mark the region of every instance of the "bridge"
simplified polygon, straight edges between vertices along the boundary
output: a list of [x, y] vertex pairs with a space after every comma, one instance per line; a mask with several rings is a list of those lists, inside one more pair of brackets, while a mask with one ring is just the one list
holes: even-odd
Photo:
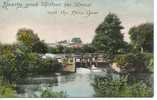
[[64, 71], [75, 72], [76, 70], [76, 68], [80, 68], [80, 67], [92, 69], [90, 68], [95, 67], [101, 68], [108, 67], [109, 65], [109, 64], [104, 57], [104, 54], [102, 53], [85, 53], [83, 54], [56, 54], [55, 58], [62, 64], [63, 64], [64, 68]]

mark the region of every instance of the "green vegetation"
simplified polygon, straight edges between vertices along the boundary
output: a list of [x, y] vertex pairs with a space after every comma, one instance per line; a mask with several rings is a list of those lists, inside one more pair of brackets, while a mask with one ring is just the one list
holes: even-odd
[[0, 98], [2, 98], [6, 97], [11, 98], [16, 97], [16, 89], [15, 91], [14, 86], [9, 84], [0, 82]]
[[[25, 29], [20, 29], [17, 34], [17, 37], [18, 43], [10, 45], [11, 44], [0, 44], [0, 75], [2, 83], [0, 85], [0, 97], [15, 97], [16, 95], [16, 91], [13, 84], [16, 84], [20, 82], [25, 80], [25, 78], [29, 76], [36, 75], [52, 74], [59, 71], [62, 71], [62, 66], [54, 59], [48, 59], [50, 58], [43, 59], [41, 56], [42, 53], [46, 53], [47, 51], [47, 46], [42, 40], [41, 42], [39, 38], [32, 30], [28, 29], [23, 28]], [[62, 93], [54, 93], [50, 96], [52, 97], [53, 95], [54, 97]], [[46, 94], [41, 95], [44, 96], [46, 96]]]
[[20, 78], [23, 78], [25, 75], [24, 67], [26, 66], [20, 66], [20, 63], [22, 63], [21, 60], [23, 59], [18, 59], [18, 55], [14, 47], [14, 46], [9, 45], [5, 45], [1, 48], [0, 55], [1, 55], [0, 58], [0, 69], [3, 80], [4, 81], [10, 83], [11, 83], [16, 80]]
[[136, 51], [147, 52], [153, 52], [153, 24], [151, 23], [145, 23], [143, 24], [138, 25], [140, 26], [135, 27], [135, 26], [130, 29], [129, 32], [130, 37], [131, 41], [131, 43], [133, 46], [133, 47]]
[[3, 80], [9, 83], [17, 82], [23, 79], [29, 75], [33, 75], [46, 74], [52, 73], [52, 74], [57, 71], [61, 71], [62, 66], [55, 60], [51, 59], [42, 59], [40, 55], [36, 53], [30, 52], [24, 52], [19, 48], [12, 48], [12, 46], [6, 45], [4, 45], [4, 48], [0, 52], [1, 56], [0, 57], [0, 67], [1, 75], [3, 76]]
[[96, 52], [96, 48], [91, 44], [86, 44], [81, 48], [83, 49], [82, 52], [85, 53], [95, 53]]
[[44, 41], [41, 41], [37, 34], [34, 33], [33, 30], [24, 28], [22, 28], [18, 30], [17, 35], [17, 39], [19, 42], [20, 43], [25, 46], [27, 47], [30, 52], [42, 53], [46, 53], [48, 48], [46, 44], [45, 45]]
[[54, 47], [48, 47], [48, 53], [58, 54], [61, 53], [76, 53], [74, 54], [81, 53], [94, 53], [96, 51], [94, 46], [90, 44], [84, 44], [83, 47], [79, 48], [67, 47], [59, 45], [60, 46]]
[[[30, 29], [23, 28], [18, 30], [17, 35], [17, 43], [13, 44], [0, 44], [0, 97], [15, 97], [16, 93], [15, 86], [18, 82], [23, 81], [26, 77], [36, 75], [46, 75], [52, 74], [56, 72], [62, 72], [63, 66], [55, 59], [46, 58], [46, 59], [42, 58], [42, 54], [49, 53], [76, 53], [74, 54], [81, 53], [100, 53], [98, 52], [104, 53], [104, 57], [111, 63], [116, 62], [123, 73], [119, 73], [120, 77], [116, 79], [109, 75], [105, 77], [96, 76], [94, 80], [93, 86], [95, 91], [95, 96], [98, 97], [152, 97], [153, 93], [152, 82], [150, 84], [143, 80], [135, 78], [130, 81], [130, 76], [134, 77], [133, 73], [139, 74], [143, 73], [147, 74], [149, 73], [153, 74], [153, 65], [154, 61], [153, 56], [153, 23], [144, 23], [137, 26], [132, 27], [129, 31], [130, 38], [132, 43], [128, 43], [123, 40], [123, 35], [121, 32], [122, 28], [120, 19], [115, 14], [109, 13], [101, 24], [95, 30], [96, 34], [91, 44], [84, 44], [83, 46], [75, 48], [76, 47], [68, 47], [60, 45], [56, 47], [50, 47], [43, 41]], [[52, 92], [48, 90], [43, 90], [40, 97], [66, 97], [65, 93], [61, 92]], [[73, 38], [71, 42], [78, 44], [82, 43], [82, 40], [79, 38]], [[128, 77], [121, 75], [125, 73], [129, 75]], [[60, 41], [64, 43], [68, 41]], [[150, 76], [152, 80], [152, 76]]]
[[37, 92], [38, 90], [38, 94], [34, 93], [33, 92], [34, 97], [39, 98], [63, 98], [67, 97], [66, 92], [61, 91], [59, 92], [54, 91], [47, 87], [43, 88], [43, 87], [39, 88], [38, 88]]
[[[129, 31], [130, 39], [131, 39], [131, 43], [127, 43], [123, 41], [123, 36], [120, 30], [124, 28], [121, 26], [121, 22], [120, 20], [115, 14], [109, 13], [105, 18], [105, 20], [98, 26], [96, 30], [96, 34], [92, 42], [92, 44], [96, 49], [95, 53], [96, 52], [104, 52], [104, 57], [108, 58], [108, 60], [112, 63], [117, 63], [118, 67], [121, 69], [120, 76], [121, 77], [117, 79], [113, 79], [110, 75], [105, 77], [101, 77], [97, 76], [94, 81], [93, 85], [95, 92], [95, 96], [98, 97], [149, 97], [153, 96], [152, 80], [150, 81], [152, 82], [146, 82], [149, 80], [142, 80], [140, 77], [144, 74], [148, 74], [146, 75], [150, 77], [148, 79], [153, 79], [150, 73], [153, 73], [153, 24], [151, 23], [145, 23], [140, 25], [136, 27], [132, 27]], [[123, 73], [128, 74], [130, 75], [126, 77], [121, 76], [121, 74], [125, 74]]]
[[32, 30], [23, 28], [25, 29], [20, 29], [17, 34], [17, 39], [19, 42], [15, 44], [11, 45], [7, 44], [3, 45], [4, 44], [0, 44], [0, 73], [1, 71], [0, 75], [2, 76], [2, 80], [10, 84], [15, 83], [24, 79], [29, 75], [47, 74], [52, 73], [52, 74], [57, 71], [61, 71], [62, 66], [55, 60], [51, 59], [43, 59], [40, 54], [46, 52], [47, 47], [42, 40], [41, 42], [40, 39], [38, 37]]
[[66, 97], [65, 93], [63, 92], [52, 92], [48, 90], [44, 90], [43, 92], [42, 90], [42, 93], [40, 97], [43, 98], [62, 98]]
[[95, 32], [96, 32], [96, 34], [92, 42], [92, 43], [98, 52], [99, 51], [103, 52], [108, 55], [111, 59], [115, 54], [122, 52], [125, 47], [125, 43], [126, 44], [123, 40], [123, 36], [121, 32], [121, 29], [123, 29], [122, 25], [121, 27], [121, 23], [120, 19], [114, 14], [110, 13], [105, 17], [105, 19], [97, 28]]
[[118, 64], [118, 68], [119, 67], [125, 71], [126, 72], [136, 72], [140, 73], [145, 72], [152, 72], [153, 70], [153, 54], [151, 53], [135, 53], [137, 54], [131, 53], [127, 53], [129, 54], [124, 54], [118, 55], [114, 58], [113, 62], [116, 62]]
[[120, 78], [115, 79], [111, 76], [109, 75], [105, 77], [96, 76], [93, 84], [92, 84], [94, 88], [95, 92], [95, 97], [152, 97], [153, 95], [153, 89], [141, 81], [134, 82], [130, 83], [128, 80], [127, 76], [120, 76]]

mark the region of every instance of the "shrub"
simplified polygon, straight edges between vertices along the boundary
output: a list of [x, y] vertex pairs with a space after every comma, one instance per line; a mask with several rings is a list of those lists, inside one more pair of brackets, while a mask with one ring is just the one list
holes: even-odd
[[67, 97], [67, 96], [66, 92], [60, 91], [61, 92], [52, 91], [50, 88], [46, 87], [42, 88], [44, 87], [41, 87], [37, 89], [37, 93], [33, 93], [33, 97], [42, 98], [60, 98]]
[[57, 60], [49, 58], [43, 59], [39, 54], [35, 53], [29, 53], [25, 54], [26, 56], [26, 58], [22, 60], [27, 62], [27, 67], [25, 71], [27, 71], [27, 74], [30, 75], [38, 75], [49, 74], [53, 74], [55, 72], [60, 71], [62, 70], [62, 66], [59, 64]]
[[134, 82], [132, 83], [128, 82], [128, 80], [127, 76], [120, 76], [120, 78], [114, 79], [110, 76], [104, 77], [96, 76], [94, 80], [94, 83], [92, 83], [93, 86], [95, 91], [95, 95], [93, 96], [98, 97], [149, 97], [153, 96], [153, 89], [145, 84], [145, 83], [138, 81], [139, 82]]
[[4, 45], [0, 52], [0, 73], [3, 77], [3, 80], [10, 83], [21, 81], [27, 77], [29, 75], [44, 74], [53, 73], [57, 71], [61, 71], [62, 66], [56, 61], [58, 60], [46, 59], [42, 59], [39, 54], [26, 51], [21, 46], [16, 48], [11, 45]]
[[0, 68], [1, 74], [3, 78], [3, 80], [4, 80], [10, 83], [14, 80], [14, 78], [16, 70], [16, 56], [12, 49], [12, 46], [8, 45], [4, 45], [6, 46], [3, 46], [2, 50], [0, 52]]
[[58, 63], [59, 62], [55, 59], [52, 59], [49, 58], [45, 59], [40, 59], [40, 61], [38, 65], [39, 66], [35, 68], [34, 71], [35, 71], [39, 74], [53, 74], [54, 72], [58, 72], [62, 71], [62, 65]]
[[13, 86], [8, 84], [4, 84], [0, 83], [0, 98], [3, 97], [1, 98], [7, 97], [8, 98], [12, 97], [16, 97], [16, 91]]
[[113, 62], [116, 62], [119, 66], [120, 68], [125, 70], [127, 72], [146, 72], [151, 71], [152, 68], [151, 68], [153, 65], [153, 58], [152, 54], [142, 53], [132, 54], [134, 53], [131, 53], [127, 54], [118, 55], [114, 58]]
[[43, 90], [40, 96], [42, 98], [61, 98], [66, 97], [65, 93], [63, 92], [52, 92], [48, 90], [44, 90], [44, 92]]

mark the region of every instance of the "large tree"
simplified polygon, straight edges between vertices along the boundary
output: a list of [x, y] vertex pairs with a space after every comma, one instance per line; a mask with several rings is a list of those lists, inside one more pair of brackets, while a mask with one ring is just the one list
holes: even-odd
[[121, 32], [121, 29], [123, 29], [122, 25], [121, 27], [121, 23], [120, 19], [114, 14], [110, 13], [105, 17], [105, 20], [97, 27], [95, 33], [96, 31], [96, 34], [92, 42], [93, 46], [94, 45], [97, 50], [98, 51], [99, 51], [103, 52], [109, 56], [114, 56], [112, 55], [119, 53], [117, 52], [121, 51], [124, 46], [125, 42], [123, 40], [123, 36]]
[[131, 43], [135, 49], [140, 49], [141, 52], [152, 52], [153, 50], [153, 24], [151, 23], [146, 23], [142, 24], [138, 25], [140, 26], [135, 26], [131, 28], [130, 27], [129, 33], [131, 41]]
[[17, 35], [17, 40], [25, 45], [29, 47], [32, 47], [34, 43], [40, 40], [37, 34], [34, 33], [33, 30], [24, 28], [22, 28], [18, 30]]
[[30, 51], [40, 53], [46, 53], [47, 51], [47, 44], [43, 41], [41, 41], [37, 34], [34, 33], [33, 30], [24, 28], [20, 29], [19, 29], [17, 33], [17, 39], [22, 45], [27, 47]]
[[9, 45], [10, 44], [6, 44], [4, 45], [3, 45], [0, 51], [0, 75], [2, 75], [3, 79], [3, 81], [10, 83], [17, 81], [19, 81], [19, 80], [24, 78], [27, 74], [26, 73], [26, 69], [28, 66], [28, 62], [26, 62], [21, 58], [26, 55], [20, 51], [20, 49], [17, 44]]
[[32, 47], [32, 51], [38, 53], [47, 53], [48, 51], [48, 45], [43, 41], [38, 41], [34, 43]]

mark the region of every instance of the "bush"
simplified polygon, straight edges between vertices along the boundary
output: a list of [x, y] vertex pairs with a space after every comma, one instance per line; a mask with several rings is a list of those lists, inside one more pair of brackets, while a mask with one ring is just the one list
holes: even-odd
[[0, 52], [0, 74], [2, 75], [3, 79], [3, 81], [10, 83], [21, 81], [27, 77], [28, 75], [45, 74], [53, 73], [57, 71], [61, 71], [62, 67], [57, 61], [58, 60], [46, 59], [42, 59], [40, 55], [36, 53], [25, 51], [22, 46], [18, 47], [14, 47], [13, 45], [4, 45]]
[[65, 93], [63, 92], [52, 92], [48, 90], [45, 90], [41, 92], [43, 93], [39, 96], [42, 98], [61, 98], [66, 97]]
[[58, 63], [59, 62], [55, 59], [52, 59], [48, 58], [44, 59], [40, 58], [40, 62], [39, 62], [37, 67], [33, 69], [35, 73], [36, 72], [38, 74], [53, 74], [53, 73], [62, 71], [62, 65]]
[[120, 76], [120, 78], [114, 79], [110, 76], [109, 76], [104, 77], [96, 76], [93, 84], [92, 84], [94, 88], [95, 92], [95, 97], [152, 97], [153, 95], [153, 89], [145, 84], [145, 83], [139, 81], [137, 82], [130, 83], [128, 80], [127, 76]]
[[35, 53], [27, 53], [27, 55], [25, 59], [22, 60], [25, 60], [27, 62], [27, 66], [26, 70], [28, 75], [38, 75], [53, 74], [55, 72], [61, 71], [62, 70], [62, 66], [60, 65], [56, 59], [53, 59], [49, 58], [43, 59], [39, 54]]
[[10, 83], [16, 79], [14, 76], [18, 73], [15, 72], [17, 72], [17, 68], [16, 65], [17, 67], [16, 59], [16, 55], [12, 47], [13, 46], [7, 45], [5, 45], [5, 47], [4, 45], [2, 49], [1, 47], [0, 56], [0, 68], [1, 74], [3, 78], [3, 80]]
[[119, 66], [119, 67], [127, 72], [149, 72], [147, 71], [151, 72], [152, 71], [153, 63], [153, 58], [152, 54], [142, 53], [132, 54], [134, 53], [130, 53], [128, 54], [124, 54], [118, 55], [114, 58], [113, 62], [116, 62]]
[[16, 97], [16, 92], [13, 86], [8, 84], [4, 84], [0, 83], [0, 98], [8, 97], [6, 98]]
[[60, 91], [61, 92], [52, 91], [50, 88], [46, 87], [41, 87], [36, 90], [38, 91], [33, 93], [33, 97], [40, 98], [62, 98], [67, 97], [67, 96], [66, 92]]

